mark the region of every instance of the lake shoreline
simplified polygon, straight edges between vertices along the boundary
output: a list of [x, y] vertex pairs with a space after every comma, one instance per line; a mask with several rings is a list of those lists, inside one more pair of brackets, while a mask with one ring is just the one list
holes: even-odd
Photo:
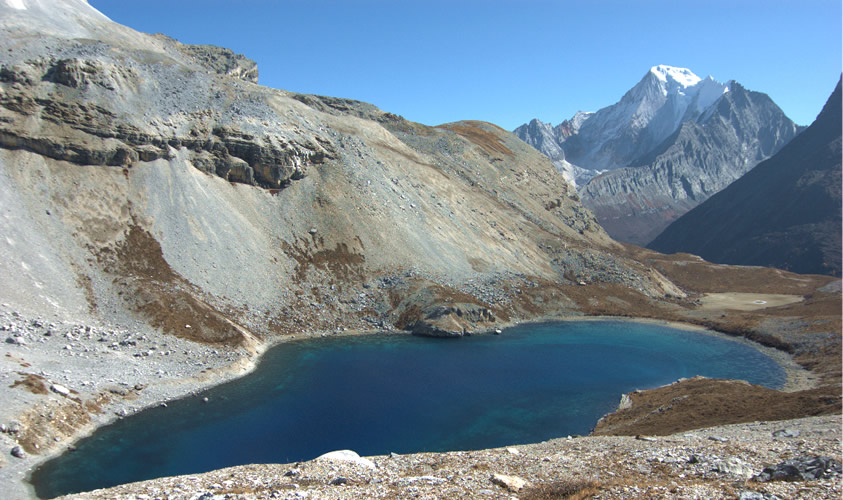
[[[266, 352], [279, 345], [318, 338], [338, 338], [354, 336], [407, 336], [411, 334], [398, 331], [368, 330], [352, 330], [334, 334], [318, 333], [306, 335], [292, 335], [279, 338], [271, 342], [259, 345], [254, 355], [249, 359], [241, 359], [214, 372], [215, 377], [205, 377], [201, 380], [196, 378], [180, 381], [181, 394], [171, 394], [167, 399], [152, 401], [143, 406], [132, 406], [133, 414], [174, 400], [193, 397], [200, 392], [252, 373], [262, 360]], [[787, 376], [786, 389], [794, 390], [794, 372], [798, 372], [784, 364], [796, 365], [788, 354], [753, 342], [695, 325], [659, 320], [610, 316], [602, 316], [580, 317], [576, 316], [563, 318], [551, 317], [522, 322], [503, 327], [503, 335], [506, 335], [506, 328], [536, 324], [572, 322], [597, 322], [601, 321], [622, 322], [630, 322], [655, 325], [702, 333], [737, 342], [750, 346], [773, 358], [776, 363], [784, 369]], [[36, 465], [30, 469], [30, 473], [42, 464], [73, 448], [71, 443], [53, 450], [47, 455], [43, 455]], [[99, 428], [110, 424], [121, 417], [114, 416], [93, 426], [83, 434], [77, 434], [73, 440], [74, 443], [92, 434]], [[116, 404], [110, 408], [112, 416], [125, 409], [127, 405]]]
[[[23, 473], [28, 496], [34, 497], [34, 490], [29, 480], [33, 471], [46, 462], [72, 449], [75, 443], [123, 417], [175, 400], [192, 397], [200, 392], [245, 376], [253, 372], [267, 351], [282, 344], [317, 338], [335, 338], [370, 335], [411, 335], [402, 331], [366, 330], [349, 330], [338, 333], [316, 332], [312, 334], [296, 334], [275, 338], [270, 341], [256, 344], [254, 355], [238, 357], [234, 362], [215, 367], [208, 371], [184, 378], [170, 380], [156, 391], [146, 390], [140, 391], [138, 399], [130, 400], [115, 398], [108, 404], [104, 413], [97, 416], [88, 424], [40, 455], [30, 455], [26, 468], [22, 471], [16, 467], [18, 475]], [[517, 326], [554, 322], [599, 321], [612, 321], [631, 322], [660, 325], [680, 329], [695, 331], [743, 343], [751, 346], [771, 357], [785, 370], [787, 377], [785, 385], [781, 390], [796, 391], [815, 386], [811, 373], [797, 365], [789, 354], [739, 337], [730, 335], [693, 324], [646, 318], [632, 318], [620, 316], [571, 316], [559, 317], [554, 315], [536, 318], [529, 321], [514, 322], [499, 326], [503, 330]], [[9, 467], [4, 467], [7, 477], [16, 471]], [[9, 465], [25, 465], [19, 461]], [[485, 335], [493, 333], [487, 332], [474, 334]]]
[[[520, 498], [555, 498], [559, 496], [538, 496], [567, 486], [574, 491], [613, 500], [632, 498], [736, 498], [744, 492], [780, 498], [808, 497], [826, 500], [839, 499], [843, 490], [839, 476], [816, 481], [752, 481], [747, 478], [786, 457], [799, 457], [808, 453], [840, 459], [839, 415], [771, 422], [755, 422], [717, 426], [669, 435], [639, 438], [631, 436], [593, 436], [552, 439], [543, 442], [472, 451], [371, 456], [365, 458], [374, 468], [359, 462], [323, 459], [283, 464], [253, 464], [220, 469], [207, 473], [159, 478], [71, 496], [87, 500], [110, 500], [114, 498], [155, 498], [165, 492], [181, 492], [180, 498], [195, 498], [200, 495], [237, 495], [247, 490], [253, 499], [292, 498], [293, 494], [315, 499], [352, 498], [472, 498], [511, 499], [516, 492], [496, 483], [495, 476], [515, 477], [525, 482], [525, 488], [517, 492]], [[784, 429], [798, 438], [776, 437]], [[339, 485], [338, 476], [348, 481]]]

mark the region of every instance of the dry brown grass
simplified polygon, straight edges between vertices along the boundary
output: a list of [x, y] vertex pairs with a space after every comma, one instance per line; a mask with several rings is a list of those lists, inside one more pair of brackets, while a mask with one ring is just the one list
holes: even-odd
[[471, 122], [465, 122], [458, 124], [450, 124], [439, 126], [452, 131], [475, 144], [491, 155], [500, 154], [510, 157], [514, 157], [514, 153], [507, 147], [503, 143], [499, 137], [493, 133], [483, 129], [478, 124]]
[[74, 436], [78, 430], [91, 423], [91, 415], [101, 413], [104, 406], [109, 402], [111, 397], [106, 393], [100, 393], [90, 400], [82, 401], [79, 397], [53, 404], [48, 403], [36, 405], [20, 417], [22, 431], [18, 438], [19, 443], [27, 453], [36, 455], [49, 450], [58, 444], [54, 438]]
[[297, 282], [302, 283], [306, 281], [308, 270], [315, 269], [329, 272], [339, 283], [362, 280], [364, 275], [365, 256], [361, 253], [356, 253], [350, 250], [348, 243], [336, 243], [335, 248], [319, 248], [324, 244], [322, 238], [314, 239], [313, 243], [303, 240], [296, 239], [293, 245], [282, 241], [282, 249], [287, 257], [296, 261], [295, 278]]
[[624, 254], [658, 270], [669, 279], [684, 289], [700, 293], [728, 292], [788, 294], [804, 295], [839, 278], [819, 275], [801, 275], [772, 268], [732, 266], [709, 263], [696, 256], [681, 253], [666, 255], [624, 243]]
[[45, 395], [49, 392], [46, 383], [45, 385], [46, 379], [40, 375], [28, 373], [18, 372], [23, 378], [15, 381], [9, 388], [21, 387], [26, 390], [34, 394], [38, 394]]
[[118, 293], [130, 308], [146, 318], [151, 325], [169, 334], [199, 342], [238, 345], [244, 341], [244, 334], [219, 311], [201, 299], [198, 289], [174, 271], [165, 260], [160, 245], [151, 234], [136, 224], [131, 224], [123, 240], [113, 248], [101, 248], [97, 253], [97, 260], [106, 272], [115, 276], [114, 283], [123, 288]]
[[827, 415], [840, 413], [841, 405], [839, 389], [830, 386], [799, 392], [785, 393], [739, 381], [732, 381], [695, 378], [659, 388], [631, 394], [632, 407], [605, 416], [595, 427], [593, 435], [666, 435], [689, 430], [732, 423], [773, 420], [784, 420], [806, 416]]
[[590, 498], [600, 493], [600, 486], [597, 482], [589, 480], [570, 479], [568, 480], [559, 480], [548, 483], [544, 483], [528, 487], [520, 492], [519, 497], [523, 500], [554, 500], [558, 499], [581, 500], [586, 498]]

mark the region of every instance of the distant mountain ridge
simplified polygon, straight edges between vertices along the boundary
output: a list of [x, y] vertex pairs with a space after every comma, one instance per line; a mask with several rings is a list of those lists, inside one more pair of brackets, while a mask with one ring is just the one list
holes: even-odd
[[774, 156], [758, 165], [751, 171], [674, 222], [648, 246], [655, 250], [668, 253], [685, 252], [696, 254], [712, 262], [776, 267], [800, 273], [841, 275], [841, 269], [841, 118], [841, 85], [840, 81], [815, 122]]
[[721, 83], [710, 77], [700, 78], [687, 69], [661, 65], [650, 69], [645, 76], [616, 103], [593, 113], [580, 113], [554, 127], [536, 120], [515, 129], [516, 135], [549, 157], [564, 176], [579, 186], [583, 203], [592, 210], [609, 234], [616, 239], [644, 245], [663, 230], [669, 223], [730, 183], [755, 165], [773, 154], [796, 135], [799, 129], [767, 95], [747, 90], [736, 82]]

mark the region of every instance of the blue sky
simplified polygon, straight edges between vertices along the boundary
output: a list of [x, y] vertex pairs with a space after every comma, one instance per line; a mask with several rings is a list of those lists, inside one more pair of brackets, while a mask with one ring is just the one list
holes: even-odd
[[664, 64], [689, 68], [701, 77], [710, 75], [719, 81], [736, 80], [749, 89], [768, 93], [790, 118], [803, 126], [813, 122], [841, 75], [841, 0], [635, 0], [543, 1], [537, 0], [358, 0], [168, 0], [88, 0], [92, 5], [115, 21], [147, 33], [161, 32], [187, 43], [208, 43], [227, 47], [258, 61], [261, 84], [276, 88], [362, 100], [409, 119], [431, 125], [465, 119], [486, 120], [510, 130], [534, 117], [556, 124], [579, 110], [593, 111], [618, 101], [653, 65]]

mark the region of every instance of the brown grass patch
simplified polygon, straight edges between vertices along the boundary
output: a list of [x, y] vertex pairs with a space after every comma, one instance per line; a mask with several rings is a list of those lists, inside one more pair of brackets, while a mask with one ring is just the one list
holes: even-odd
[[282, 242], [282, 249], [286, 256], [296, 261], [295, 278], [297, 282], [304, 282], [310, 269], [315, 269], [328, 272], [341, 282], [345, 281], [362, 280], [364, 273], [365, 256], [361, 253], [356, 253], [350, 250], [347, 243], [337, 243], [334, 249], [326, 248], [318, 249], [322, 242], [322, 238], [314, 240], [313, 246], [306, 240], [296, 240], [292, 245], [286, 242]]
[[97, 254], [97, 259], [106, 272], [118, 276], [114, 281], [116, 285], [123, 288], [119, 294], [130, 308], [147, 318], [150, 324], [166, 333], [198, 342], [237, 345], [244, 341], [244, 335], [239, 328], [211, 305], [199, 298], [200, 292], [197, 288], [174, 271], [165, 260], [160, 245], [151, 234], [136, 224], [131, 224], [123, 240], [114, 248], [101, 248]]
[[14, 382], [9, 388], [21, 387], [26, 390], [34, 394], [46, 395], [49, 392], [46, 383], [45, 385], [46, 379], [40, 375], [20, 372], [17, 373], [23, 377], [23, 378]]
[[646, 318], [656, 318], [660, 319], [672, 316], [673, 315], [664, 308], [663, 303], [649, 297], [643, 293], [621, 284], [613, 283], [595, 283], [584, 286], [578, 285], [569, 285], [564, 287], [564, 294], [576, 303], [582, 312], [588, 315]]
[[461, 123], [441, 125], [438, 127], [450, 130], [456, 133], [474, 144], [478, 146], [491, 155], [500, 154], [510, 157], [514, 157], [514, 153], [507, 147], [503, 143], [499, 136], [480, 127], [478, 122], [463, 122]]
[[46, 405], [36, 405], [21, 417], [22, 430], [18, 442], [28, 454], [40, 454], [58, 445], [54, 438], [67, 438], [72, 437], [81, 429], [91, 423], [91, 413], [101, 413], [102, 409], [110, 400], [110, 396], [103, 392], [94, 398], [83, 403], [77, 399], [70, 402]]
[[637, 392], [630, 395], [632, 407], [607, 415], [599, 422], [591, 434], [598, 435], [666, 435], [689, 430], [721, 425], [758, 421], [783, 420], [811, 416], [837, 414], [841, 413], [841, 400], [838, 387], [828, 386], [800, 392], [785, 393], [740, 381], [694, 378], [655, 389]]
[[600, 493], [600, 486], [597, 482], [589, 480], [569, 479], [571, 480], [560, 480], [531, 486], [524, 489], [519, 493], [519, 497], [523, 500], [551, 500], [562, 499], [579, 500], [592, 497]]
[[813, 275], [801, 275], [772, 268], [735, 266], [710, 263], [696, 256], [684, 253], [665, 255], [646, 249], [624, 243], [624, 254], [658, 270], [674, 283], [685, 289], [699, 293], [726, 292], [760, 293], [805, 295], [837, 279], [829, 276]]

